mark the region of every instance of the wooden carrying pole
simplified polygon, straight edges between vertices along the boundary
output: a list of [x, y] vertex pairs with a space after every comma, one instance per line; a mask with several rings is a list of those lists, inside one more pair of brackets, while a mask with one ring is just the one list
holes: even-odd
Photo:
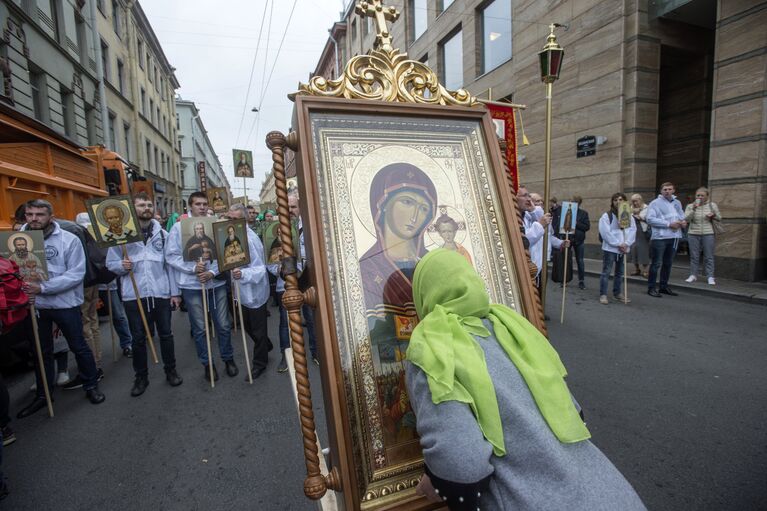
[[[248, 375], [248, 380], [250, 384], [253, 384], [252, 374], [247, 345], [244, 324], [241, 300], [240, 295], [240, 284], [238, 280], [234, 280], [236, 296], [237, 308], [240, 322], [242, 339], [244, 352], [246, 363], [246, 368]], [[233, 316], [237, 317], [234, 313]]]
[[[565, 301], [567, 282], [567, 270], [568, 266], [569, 246], [566, 244], [565, 248], [564, 261], [564, 269], [562, 278], [563, 286], [562, 298], [561, 311], [560, 322], [562, 325], [564, 318], [565, 305]], [[565, 233], [566, 237], [565, 239], [565, 243], [569, 242], [569, 229]]]
[[[623, 278], [624, 280], [623, 287], [624, 305], [628, 303], [627, 284], [627, 253], [624, 252], [622, 255], [623, 257], [624, 267]], [[624, 246], [626, 243], [626, 230], [622, 228]]]
[[41, 378], [41, 382], [43, 386], [49, 417], [54, 418], [54, 413], [45, 368], [40, 341], [36, 309], [34, 304], [30, 304], [30, 313], [32, 316], [32, 322], [33, 334], [35, 342], [35, 346]]
[[[150, 328], [149, 328], [138, 286], [132, 269], [128, 271], [136, 299], [139, 312], [145, 331], [148, 343], [154, 363], [158, 364], [159, 362]], [[122, 246], [123, 259], [127, 260], [128, 259], [126, 246]]]
[[113, 320], [113, 308], [112, 301], [111, 290], [107, 289], [108, 305], [108, 312], [111, 337], [112, 342], [113, 358], [113, 362], [117, 362], [117, 352], [115, 334], [115, 330]]
[[283, 268], [285, 284], [285, 290], [282, 300], [288, 314], [288, 321], [294, 360], [297, 393], [307, 475], [304, 481], [304, 491], [306, 496], [314, 500], [322, 498], [328, 489], [341, 490], [341, 483], [337, 468], [333, 468], [328, 475], [321, 475], [317, 439], [308, 373], [306, 353], [303, 340], [303, 332], [301, 308], [305, 300], [304, 293], [299, 292], [288, 204], [287, 185], [284, 162], [284, 147], [297, 148], [296, 132], [292, 132], [287, 136], [277, 131], [272, 131], [266, 135], [266, 143], [272, 153], [273, 169], [278, 207], [281, 246], [283, 253]]
[[[206, 342], [207, 348], [209, 375], [211, 388], [215, 388], [215, 383], [213, 365], [211, 343], [211, 339], [209, 327], [208, 315], [207, 292], [205, 282], [201, 283], [201, 288], [203, 308], [203, 313], [205, 325]], [[200, 258], [200, 262], [202, 262], [202, 258]]]

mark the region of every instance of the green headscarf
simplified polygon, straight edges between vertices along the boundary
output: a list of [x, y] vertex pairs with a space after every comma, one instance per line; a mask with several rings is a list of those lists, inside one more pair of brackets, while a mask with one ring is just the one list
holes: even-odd
[[176, 223], [180, 215], [176, 212], [175, 212], [170, 215], [166, 224], [166, 231], [170, 231], [175, 223]]
[[420, 322], [413, 331], [407, 352], [407, 359], [425, 372], [434, 404], [452, 400], [468, 403], [485, 437], [492, 445], [495, 456], [505, 455], [504, 435], [494, 387], [487, 368], [483, 350], [473, 335], [486, 338], [491, 335], [480, 318], [487, 318], [492, 322], [496, 339], [522, 375], [542, 415], [556, 437], [563, 443], [573, 443], [590, 438], [590, 434], [578, 414], [563, 378], [567, 373], [556, 352], [545, 337], [522, 316], [504, 305], [490, 304], [484, 283], [464, 257], [452, 250], [437, 249], [426, 255], [416, 267], [413, 279], [413, 295]]

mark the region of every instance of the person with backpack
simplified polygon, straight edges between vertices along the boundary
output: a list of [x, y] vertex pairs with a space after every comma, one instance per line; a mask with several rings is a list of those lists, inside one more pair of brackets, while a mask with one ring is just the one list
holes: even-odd
[[612, 194], [610, 210], [602, 215], [599, 222], [599, 237], [602, 242], [603, 258], [603, 264], [600, 279], [600, 304], [608, 304], [607, 291], [609, 277], [613, 267], [615, 268], [613, 287], [613, 296], [615, 300], [627, 303], [631, 301], [622, 294], [624, 266], [624, 258], [630, 253], [630, 247], [635, 243], [636, 231], [636, 224], [633, 218], [630, 219], [630, 226], [624, 231], [620, 228], [618, 212], [620, 204], [626, 201], [626, 195], [620, 192]]
[[149, 384], [147, 354], [147, 337], [139, 311], [137, 298], [129, 274], [132, 269], [148, 324], [155, 327], [159, 335], [161, 352], [166, 380], [172, 388], [181, 385], [183, 381], [176, 369], [174, 338], [171, 327], [171, 311], [179, 306], [181, 299], [174, 272], [166, 262], [164, 252], [168, 234], [154, 217], [153, 200], [144, 192], [139, 192], [132, 197], [144, 241], [131, 243], [121, 247], [110, 247], [107, 256], [107, 268], [120, 277], [123, 304], [127, 312], [133, 341], [133, 365], [135, 377], [130, 396], [137, 397], [144, 393]]
[[[26, 224], [22, 230], [42, 230], [45, 243], [45, 250], [49, 277], [47, 281], [25, 282], [23, 289], [37, 309], [40, 342], [44, 367], [40, 368], [35, 359], [37, 386], [35, 398], [17, 414], [17, 418], [25, 418], [46, 407], [46, 403], [40, 371], [45, 370], [50, 394], [54, 396], [55, 372], [53, 353], [53, 323], [59, 327], [67, 340], [70, 350], [75, 356], [81, 381], [86, 396], [92, 404], [101, 404], [106, 396], [99, 390], [97, 369], [93, 353], [84, 338], [80, 308], [83, 302], [83, 282], [86, 272], [86, 260], [83, 245], [77, 237], [62, 229], [57, 221], [53, 221], [53, 207], [48, 201], [37, 199], [26, 203]], [[30, 317], [28, 328], [32, 329]]]

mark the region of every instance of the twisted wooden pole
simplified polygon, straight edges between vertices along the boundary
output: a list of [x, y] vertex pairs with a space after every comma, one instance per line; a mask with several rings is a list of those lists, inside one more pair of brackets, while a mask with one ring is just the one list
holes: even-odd
[[[300, 418], [307, 475], [304, 482], [304, 491], [306, 496], [314, 500], [322, 498], [329, 489], [340, 490], [340, 479], [335, 468], [325, 477], [320, 472], [319, 457], [307, 364], [306, 352], [304, 347], [301, 308], [305, 301], [305, 296], [298, 288], [296, 260], [293, 244], [289, 214], [287, 186], [284, 162], [284, 149], [286, 145], [297, 147], [296, 132], [289, 133], [288, 137], [277, 131], [272, 131], [266, 135], [266, 144], [272, 152], [273, 168], [276, 190], [280, 240], [283, 254], [282, 267], [285, 289], [281, 302], [287, 311], [296, 378]], [[310, 289], [307, 294], [309, 304], [314, 306], [314, 292]]]

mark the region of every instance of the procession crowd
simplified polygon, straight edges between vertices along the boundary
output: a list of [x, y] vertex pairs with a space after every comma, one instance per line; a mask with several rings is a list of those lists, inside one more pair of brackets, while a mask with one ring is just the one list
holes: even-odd
[[[218, 217], [223, 220], [245, 219], [250, 262], [246, 265], [222, 272], [211, 250], [211, 240], [198, 223], [194, 225], [194, 235], [182, 245], [181, 219], [213, 216], [205, 193], [195, 192], [188, 197], [188, 214], [171, 216], [164, 229], [155, 213], [152, 199], [142, 191], [132, 196], [142, 240], [104, 249], [97, 246], [87, 212], [78, 214], [75, 222], [56, 218], [52, 204], [42, 199], [31, 200], [18, 207], [14, 231], [42, 231], [47, 269], [47, 279], [25, 278], [21, 288], [36, 312], [36, 317], [28, 315], [9, 330], [4, 328], [3, 343], [23, 341], [28, 352], [34, 353], [33, 319], [36, 323], [43, 363], [42, 369], [34, 357], [35, 383], [32, 387], [33, 399], [15, 414], [18, 419], [29, 417], [47, 406], [46, 386], [52, 402], [57, 385], [65, 390], [83, 389], [86, 398], [94, 405], [102, 404], [106, 398], [98, 383], [104, 377], [98, 309], [106, 294], [114, 329], [119, 337], [122, 354], [131, 359], [135, 375], [130, 390], [130, 396], [138, 397], [145, 393], [150, 382], [147, 346], [157, 362], [152, 338], [157, 335], [166, 382], [172, 388], [184, 383], [176, 365], [172, 312], [180, 309], [187, 313], [198, 358], [205, 378], [212, 383], [220, 378], [215, 362], [209, 359], [206, 328], [212, 325], [226, 375], [233, 378], [239, 374], [232, 347], [232, 322], [237, 319], [236, 308], [242, 308], [242, 326], [252, 341], [251, 363], [245, 380], [258, 379], [268, 367], [268, 352], [274, 348], [267, 332], [268, 302], [271, 296], [280, 309], [279, 335], [281, 358], [276, 370], [282, 373], [288, 370], [285, 354], [290, 342], [286, 311], [280, 299], [286, 288], [282, 273], [279, 241], [272, 240], [272, 258], [266, 259], [255, 209], [236, 203]], [[0, 433], [3, 445], [14, 443], [16, 436], [10, 425], [10, 399], [5, 383], [0, 376]], [[289, 199], [289, 209], [301, 255], [297, 263], [299, 273], [305, 265], [302, 228], [297, 195]], [[312, 361], [318, 364], [311, 309], [304, 307], [303, 314], [308, 329]], [[11, 257], [22, 262], [35, 256], [25, 247], [16, 244], [17, 251]], [[68, 367], [68, 353], [74, 354], [78, 373], [70, 379]], [[0, 499], [9, 492], [1, 472], [2, 452], [0, 447]], [[115, 237], [128, 235], [117, 228]], [[273, 213], [267, 212], [265, 226]]]

